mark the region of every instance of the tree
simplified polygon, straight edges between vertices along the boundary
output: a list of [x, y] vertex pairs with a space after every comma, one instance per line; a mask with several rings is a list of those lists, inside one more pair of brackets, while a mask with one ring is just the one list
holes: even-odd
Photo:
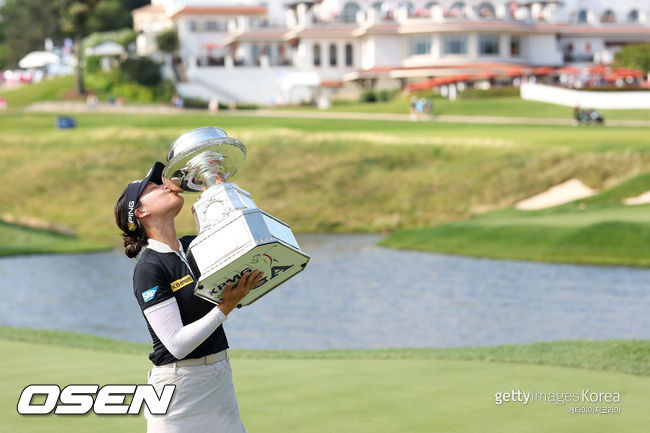
[[642, 70], [646, 75], [650, 70], [650, 43], [643, 44], [628, 44], [615, 55], [615, 60], [623, 66]]
[[8, 47], [6, 43], [5, 29], [5, 24], [3, 19], [0, 14], [0, 70], [6, 68], [6, 63]]
[[133, 23], [131, 14], [124, 6], [120, 0], [101, 0], [98, 3], [89, 21], [89, 27], [93, 30], [91, 31], [102, 32], [125, 28], [133, 28]]
[[83, 60], [82, 41], [83, 37], [91, 31], [90, 24], [91, 18], [100, 0], [59, 0], [59, 10], [63, 11], [60, 21], [61, 28], [64, 32], [74, 35], [75, 47], [75, 51], [77, 62], [75, 70], [75, 90], [77, 94], [85, 94], [83, 75]]
[[58, 45], [66, 34], [78, 38], [77, 32], [80, 31], [82, 36], [94, 31], [114, 30], [127, 27], [132, 28], [132, 20], [129, 8], [141, 6], [146, 0], [16, 0], [0, 0], [0, 65], [13, 66], [30, 51], [43, 50], [45, 38], [50, 38]]
[[0, 38], [0, 64], [10, 67], [15, 66], [21, 58], [32, 51], [44, 49], [44, 42], [46, 38], [59, 39], [61, 35], [59, 23], [59, 12], [54, 3], [48, 0], [6, 0], [0, 8], [1, 24], [4, 41]]
[[179, 43], [178, 35], [176, 29], [170, 29], [159, 34], [156, 38], [157, 45], [160, 50], [166, 53], [174, 53], [178, 49]]
[[149, 0], [122, 0], [122, 3], [127, 10], [130, 11], [134, 10], [134, 9], [142, 7], [151, 3], [151, 1]]

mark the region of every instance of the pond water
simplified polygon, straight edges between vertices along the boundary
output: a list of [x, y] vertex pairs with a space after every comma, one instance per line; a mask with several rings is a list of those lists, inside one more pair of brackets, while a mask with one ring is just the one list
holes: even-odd
[[[231, 347], [253, 349], [302, 349], [416, 347], [443, 347], [508, 344], [579, 338], [650, 338], [650, 270], [632, 268], [553, 264], [487, 259], [387, 249], [375, 246], [380, 237], [375, 235], [326, 235], [298, 235], [301, 248], [313, 257], [304, 271], [253, 305], [232, 312], [224, 325]], [[21, 256], [0, 259], [0, 278], [3, 301], [0, 305], [0, 325], [70, 330], [137, 342], [151, 343], [144, 320], [132, 292], [132, 272], [135, 262], [120, 251], [85, 254]]]

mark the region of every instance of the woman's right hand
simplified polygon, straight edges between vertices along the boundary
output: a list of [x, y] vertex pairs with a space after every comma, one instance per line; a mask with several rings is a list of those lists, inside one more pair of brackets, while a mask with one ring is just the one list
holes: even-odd
[[242, 299], [253, 289], [260, 286], [263, 282], [263, 272], [257, 270], [244, 273], [241, 277], [236, 287], [232, 288], [232, 282], [228, 282], [221, 295], [222, 297], [222, 301], [218, 306], [225, 315], [228, 315], [238, 304], [241, 299]]

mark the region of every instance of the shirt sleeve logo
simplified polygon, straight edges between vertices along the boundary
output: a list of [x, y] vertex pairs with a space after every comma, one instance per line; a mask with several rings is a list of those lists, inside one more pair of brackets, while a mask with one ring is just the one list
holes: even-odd
[[171, 283], [171, 288], [173, 292], [177, 291], [185, 286], [194, 282], [194, 281], [190, 275], [186, 275], [186, 276]]
[[153, 299], [157, 291], [159, 286], [155, 286], [155, 287], [146, 291], [142, 293], [142, 295], [144, 302], [148, 302]]

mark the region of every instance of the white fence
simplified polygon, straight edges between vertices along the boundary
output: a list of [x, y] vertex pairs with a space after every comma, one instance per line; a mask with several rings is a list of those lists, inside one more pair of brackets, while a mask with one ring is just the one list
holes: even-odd
[[520, 89], [520, 95], [522, 99], [551, 103], [566, 106], [579, 106], [583, 108], [606, 109], [650, 109], [650, 91], [596, 91], [576, 90], [544, 85], [528, 83], [523, 83]]
[[194, 97], [206, 100], [213, 98], [226, 103], [230, 101], [263, 105], [271, 105], [291, 103], [296, 104], [313, 100], [321, 81], [319, 75], [312, 71], [300, 71], [290, 67], [278, 67], [264, 68], [239, 66], [230, 68], [224, 67], [190, 67], [187, 71], [188, 83], [177, 83], [177, 88], [180, 95], [184, 97]]

